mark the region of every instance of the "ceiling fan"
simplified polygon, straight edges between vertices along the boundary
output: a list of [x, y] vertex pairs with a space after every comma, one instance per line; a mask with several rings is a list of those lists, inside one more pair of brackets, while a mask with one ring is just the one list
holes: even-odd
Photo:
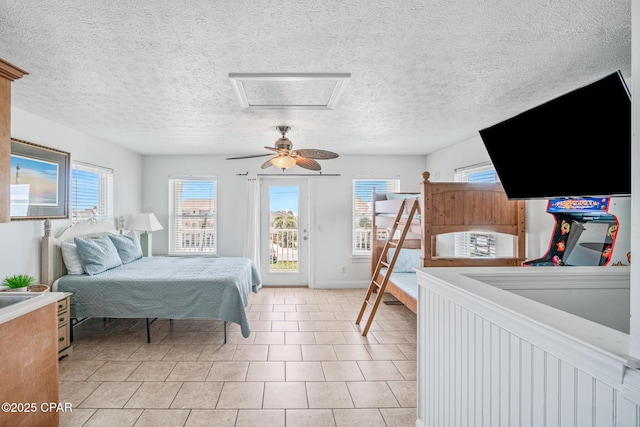
[[227, 160], [242, 159], [267, 156], [274, 156], [260, 166], [263, 169], [274, 166], [284, 170], [296, 165], [309, 170], [317, 171], [321, 171], [321, 165], [315, 160], [333, 159], [338, 157], [339, 155], [333, 152], [317, 149], [304, 149], [292, 150], [292, 143], [285, 135], [292, 128], [289, 126], [282, 125], [275, 128], [280, 132], [281, 136], [275, 143], [274, 147], [265, 146], [264, 148], [276, 153], [271, 153], [227, 158]]

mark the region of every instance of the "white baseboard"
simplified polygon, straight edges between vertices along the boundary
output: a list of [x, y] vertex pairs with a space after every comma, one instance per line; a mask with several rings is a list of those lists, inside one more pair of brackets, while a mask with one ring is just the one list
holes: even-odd
[[313, 288], [318, 289], [340, 289], [363, 288], [367, 288], [370, 282], [366, 281], [362, 281], [315, 281]]

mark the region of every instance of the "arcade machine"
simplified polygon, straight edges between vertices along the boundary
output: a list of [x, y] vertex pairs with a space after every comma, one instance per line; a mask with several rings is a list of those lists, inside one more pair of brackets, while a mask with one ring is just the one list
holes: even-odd
[[630, 248], [630, 200], [626, 198], [570, 198], [566, 199], [549, 199], [546, 211], [554, 216], [555, 224], [550, 243], [547, 253], [542, 258], [524, 261], [522, 266], [612, 266], [629, 265], [631, 261]]

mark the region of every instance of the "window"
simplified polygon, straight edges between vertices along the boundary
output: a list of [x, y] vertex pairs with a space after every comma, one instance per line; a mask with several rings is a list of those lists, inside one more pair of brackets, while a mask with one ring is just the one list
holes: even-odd
[[215, 254], [217, 250], [217, 243], [216, 226], [217, 222], [216, 209], [216, 202], [217, 182], [215, 177], [205, 176], [203, 177], [170, 177], [169, 182], [170, 215], [169, 236], [169, 254], [177, 255], [200, 254]]
[[457, 182], [495, 182], [499, 181], [495, 168], [490, 164], [480, 164], [454, 170], [455, 172], [454, 180]]
[[[456, 233], [455, 244], [455, 255], [459, 257], [496, 257], [496, 233], [465, 232], [463, 233]], [[495, 170], [491, 164], [481, 164], [455, 170], [455, 182], [497, 182], [498, 178]]]
[[71, 218], [73, 222], [90, 221], [103, 220], [113, 218], [113, 169], [73, 161], [71, 167]]
[[[379, 192], [396, 192], [400, 191], [400, 179], [396, 179], [374, 178], [366, 179], [353, 179], [353, 204], [352, 217], [353, 221], [352, 246], [352, 254], [356, 256], [370, 256], [371, 252], [372, 234], [372, 193], [374, 188]], [[379, 238], [384, 238], [387, 236], [379, 236]], [[380, 232], [385, 232], [381, 229]]]

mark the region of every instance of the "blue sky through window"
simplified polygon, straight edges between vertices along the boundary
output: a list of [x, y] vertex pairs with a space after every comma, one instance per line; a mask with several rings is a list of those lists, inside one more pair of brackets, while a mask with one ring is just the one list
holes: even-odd
[[73, 168], [72, 171], [72, 209], [79, 211], [83, 211], [100, 205], [100, 177], [98, 173], [80, 170]]
[[182, 186], [181, 201], [190, 200], [213, 200], [215, 193], [215, 182], [213, 181], [196, 180], [192, 181], [184, 180], [182, 182]]
[[299, 187], [295, 186], [270, 186], [270, 212], [279, 211], [291, 211], [297, 215], [298, 213]]
[[367, 203], [371, 202], [373, 188], [376, 188], [376, 192], [385, 192], [387, 188], [387, 181], [365, 180], [358, 180], [355, 191], [355, 196], [360, 199]]

